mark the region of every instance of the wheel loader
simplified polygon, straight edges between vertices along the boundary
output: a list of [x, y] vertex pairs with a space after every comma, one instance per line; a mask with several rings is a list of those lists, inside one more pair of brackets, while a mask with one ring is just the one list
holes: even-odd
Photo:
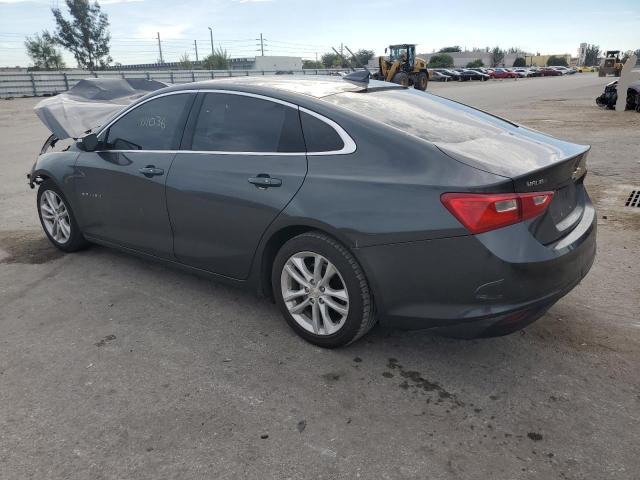
[[611, 74], [619, 78], [623, 65], [620, 59], [620, 50], [615, 50], [613, 51], [607, 51], [598, 71], [599, 73], [599, 77], [604, 77]]
[[417, 58], [415, 54], [415, 44], [390, 45], [388, 59], [383, 56], [379, 57], [379, 69], [372, 77], [376, 79], [399, 84], [405, 86], [413, 86], [417, 89], [422, 91], [426, 90], [429, 78], [426, 61], [421, 58]]

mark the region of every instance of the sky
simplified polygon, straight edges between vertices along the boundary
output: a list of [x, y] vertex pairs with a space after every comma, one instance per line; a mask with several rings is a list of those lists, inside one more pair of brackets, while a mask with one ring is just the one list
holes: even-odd
[[[390, 43], [418, 43], [417, 52], [427, 53], [452, 44], [464, 47], [519, 47], [525, 51], [544, 54], [569, 53], [575, 57], [580, 42], [597, 44], [603, 49], [627, 50], [640, 48], [640, 0], [523, 1], [515, 0], [464, 1], [396, 0], [307, 0], [101, 0], [99, 5], [109, 15], [112, 59], [123, 64], [155, 62], [159, 57], [156, 35], [160, 32], [164, 61], [177, 61], [185, 52], [195, 61], [194, 40], [197, 40], [200, 59], [211, 51], [208, 27], [212, 27], [214, 44], [223, 48], [233, 57], [251, 57], [258, 54], [260, 32], [265, 39], [265, 55], [289, 55], [312, 59], [343, 43], [354, 51], [361, 48], [373, 49], [379, 56]], [[51, 7], [67, 8], [63, 0], [0, 0], [0, 66], [27, 66], [31, 63], [24, 49], [24, 37], [45, 30], [55, 30]], [[77, 64], [70, 53], [62, 51], [68, 67]]]

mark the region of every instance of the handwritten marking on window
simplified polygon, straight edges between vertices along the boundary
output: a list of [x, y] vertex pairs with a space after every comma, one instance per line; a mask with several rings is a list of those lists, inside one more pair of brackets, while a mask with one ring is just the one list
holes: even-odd
[[158, 115], [154, 115], [156, 116], [144, 117], [138, 121], [137, 126], [147, 128], [155, 128], [166, 129], [166, 117]]

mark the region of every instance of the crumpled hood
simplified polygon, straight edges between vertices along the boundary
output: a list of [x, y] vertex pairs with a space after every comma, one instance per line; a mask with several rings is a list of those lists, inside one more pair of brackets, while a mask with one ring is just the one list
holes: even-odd
[[67, 92], [40, 101], [34, 108], [36, 114], [40, 119], [55, 136], [60, 139], [81, 137], [87, 130], [97, 128], [113, 115], [121, 110], [126, 106], [150, 92], [166, 87], [165, 83], [153, 80], [139, 79], [122, 79], [92, 78], [81, 80]]

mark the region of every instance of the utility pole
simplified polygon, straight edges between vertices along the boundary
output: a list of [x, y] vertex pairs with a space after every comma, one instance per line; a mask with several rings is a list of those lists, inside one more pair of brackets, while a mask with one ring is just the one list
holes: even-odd
[[264, 42], [263, 35], [264, 34], [260, 33], [260, 44], [261, 56], [264, 56]]
[[163, 57], [161, 43], [160, 34], [158, 31], [157, 33], [158, 46], [159, 50], [160, 64], [164, 64]]
[[210, 32], [211, 51], [212, 55], [215, 53], [214, 50], [213, 38], [212, 31], [212, 27], [208, 27], [208, 28]]
[[198, 62], [198, 53], [197, 40], [194, 40], [194, 44], [195, 52], [196, 62]]

